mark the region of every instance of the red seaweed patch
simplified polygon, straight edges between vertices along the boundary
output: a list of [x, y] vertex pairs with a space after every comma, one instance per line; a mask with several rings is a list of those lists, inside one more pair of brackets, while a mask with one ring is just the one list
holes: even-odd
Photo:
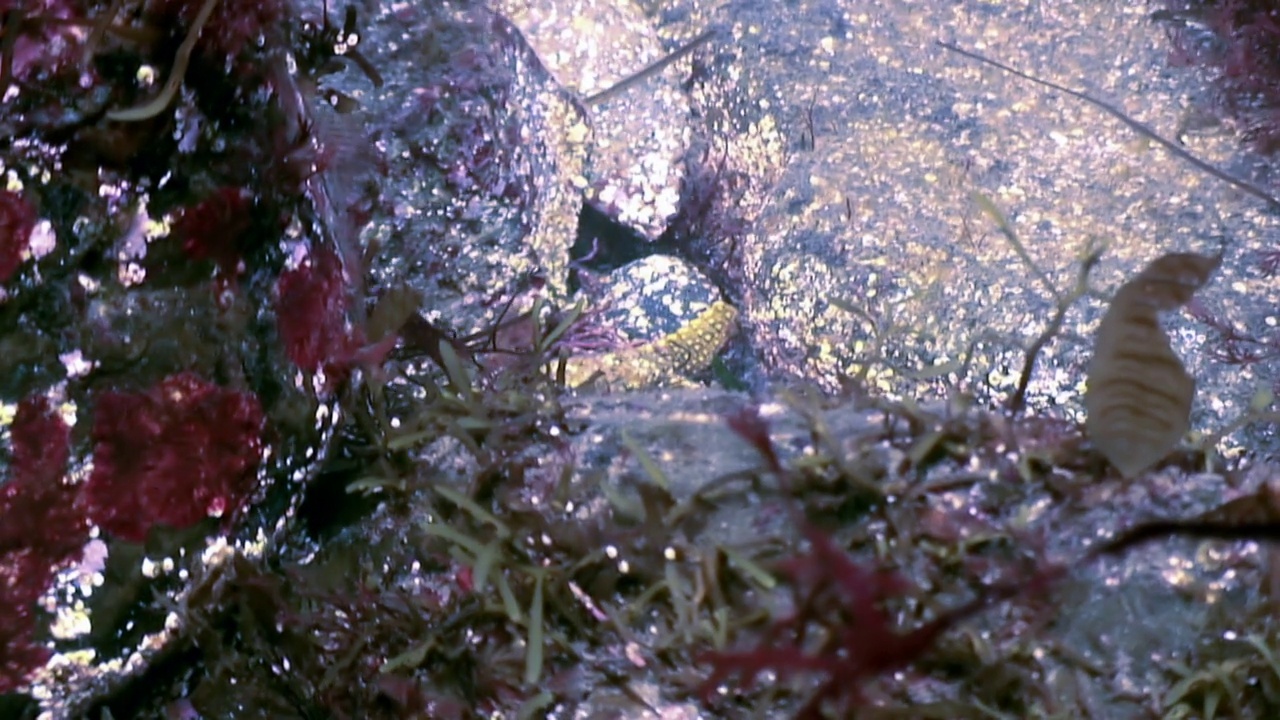
[[19, 194], [5, 190], [0, 190], [0, 283], [7, 282], [17, 271], [23, 259], [23, 254], [27, 249], [30, 236], [35, 226], [36, 216], [33, 208]]
[[349, 357], [356, 343], [347, 324], [347, 294], [339, 258], [330, 250], [315, 251], [297, 267], [281, 274], [278, 283], [278, 330], [289, 358], [302, 370], [314, 373], [333, 363]]
[[36, 603], [53, 576], [55, 568], [79, 549], [87, 531], [87, 522], [74, 500], [80, 488], [63, 481], [69, 455], [69, 427], [46, 397], [35, 394], [19, 403], [11, 429], [11, 474], [0, 487], [0, 649], [0, 693], [12, 691], [24, 682], [27, 675], [46, 661], [51, 652], [34, 638]]
[[189, 372], [169, 377], [145, 393], [109, 392], [98, 399], [93, 430], [94, 468], [85, 491], [91, 517], [107, 531], [125, 540], [142, 541], [156, 523], [185, 528], [207, 517], [229, 515], [242, 506], [254, 491], [263, 450], [264, 413], [255, 396], [214, 385]]
[[233, 276], [239, 274], [242, 257], [242, 238], [250, 228], [250, 215], [253, 204], [251, 193], [241, 187], [224, 187], [196, 205], [184, 210], [174, 229], [183, 242], [183, 248], [189, 257], [198, 260], [212, 260], [223, 273]]

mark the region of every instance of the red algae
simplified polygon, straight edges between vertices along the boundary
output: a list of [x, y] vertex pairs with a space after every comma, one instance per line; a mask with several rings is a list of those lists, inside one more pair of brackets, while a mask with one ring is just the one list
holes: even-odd
[[223, 273], [233, 276], [239, 274], [239, 268], [242, 258], [242, 238], [250, 229], [250, 214], [253, 203], [251, 194], [243, 188], [223, 187], [201, 202], [185, 210], [175, 224], [174, 232], [182, 240], [184, 252], [194, 260], [212, 260]]
[[34, 640], [36, 602], [52, 580], [56, 567], [74, 554], [87, 536], [88, 524], [75, 500], [80, 488], [63, 481], [70, 453], [70, 429], [47, 398], [36, 394], [20, 402], [11, 427], [12, 474], [0, 488], [0, 694], [17, 688], [29, 673], [46, 661], [50, 652]]
[[316, 250], [296, 268], [281, 273], [278, 283], [277, 321], [279, 334], [289, 357], [300, 369], [312, 373], [322, 370], [336, 370], [354, 355], [354, 350], [361, 343], [347, 323], [348, 296], [340, 259], [332, 249]]
[[153, 525], [162, 524], [185, 529], [209, 516], [230, 516], [247, 501], [257, 485], [257, 471], [262, 459], [265, 418], [259, 401], [252, 394], [221, 388], [191, 373], [172, 375], [145, 393], [109, 392], [98, 398], [92, 435], [94, 446], [94, 468], [86, 487], [85, 497], [91, 518], [114, 537], [142, 542]]
[[[205, 540], [238, 546], [246, 537], [279, 536], [333, 437], [336, 401], [296, 384], [296, 360], [333, 378], [361, 337], [346, 315], [359, 306], [348, 285], [346, 254], [322, 258], [320, 250], [290, 279], [280, 280], [281, 259], [302, 242], [314, 247], [333, 243], [346, 204], [372, 196], [360, 177], [340, 186], [353, 190], [333, 198], [329, 157], [286, 156], [289, 150], [316, 147], [314, 111], [329, 112], [317, 96], [317, 78], [332, 73], [337, 43], [354, 33], [354, 26], [298, 58], [294, 50], [310, 32], [286, 0], [180, 0], [94, 5], [68, 0], [0, 1], [4, 41], [0, 59], [0, 89], [8, 89], [0, 119], [0, 163], [24, 186], [0, 193], [0, 302], [4, 367], [0, 398], [18, 412], [0, 420], [0, 717], [17, 707], [53, 717], [97, 717], [93, 703], [116, 706], [115, 692], [129, 693], [119, 660], [130, 657], [130, 672], [153, 661], [177, 636], [167, 624], [172, 605], [211, 562], [197, 550]], [[303, 318], [277, 334], [272, 318], [278, 290]], [[137, 257], [145, 218], [172, 218], [172, 233], [146, 239], [147, 253]], [[152, 577], [136, 561], [144, 551], [174, 561], [174, 572]], [[79, 426], [59, 407], [65, 398], [75, 403]], [[118, 711], [115, 717], [156, 715]]]
[[0, 695], [15, 690], [25, 682], [30, 673], [45, 663], [52, 652], [38, 643], [34, 636], [36, 602], [53, 577], [53, 569], [46, 560], [28, 549], [0, 554]]
[[63, 478], [70, 454], [69, 441], [70, 429], [47, 398], [38, 395], [27, 398], [19, 404], [12, 428], [12, 478], [0, 488], [0, 516], [5, 517], [0, 529], [0, 552], [37, 540], [43, 552], [63, 558], [78, 549], [88, 528], [83, 517], [73, 506], [78, 487], [64, 482]]
[[[1245, 140], [1260, 154], [1269, 155], [1280, 151], [1280, 23], [1274, 2], [1254, 0], [1168, 0], [1160, 17], [1170, 20], [1167, 28], [1176, 51], [1170, 59], [1176, 65], [1199, 65], [1209, 70], [1217, 90], [1216, 102], [1224, 112], [1236, 120]], [[1205, 42], [1202, 34], [1207, 29], [1215, 42]]]
[[19, 194], [8, 190], [0, 190], [0, 283], [7, 282], [17, 271], [23, 260], [23, 254], [27, 250], [30, 236], [35, 226], [36, 216], [34, 208]]

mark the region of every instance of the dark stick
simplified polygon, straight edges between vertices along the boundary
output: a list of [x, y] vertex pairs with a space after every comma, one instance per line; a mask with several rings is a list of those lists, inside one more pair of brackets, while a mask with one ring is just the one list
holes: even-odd
[[994, 60], [952, 44], [939, 40], [935, 43], [950, 51], [991, 66], [1032, 82], [1067, 94], [1095, 106], [1119, 120], [1139, 134], [1159, 144], [1174, 155], [1201, 170], [1223, 181], [1233, 185], [1263, 201], [1273, 208], [1280, 209], [1280, 200], [1268, 193], [1257, 185], [1236, 177], [1196, 157], [1175, 143], [1162, 137], [1146, 125], [1131, 118], [1113, 106], [1086, 94], [1028, 74]]
[[584, 102], [588, 105], [596, 106], [606, 102], [648, 79], [689, 54], [716, 34], [717, 30], [711, 29], [705, 31], [676, 50], [654, 63], [633, 74], [604, 90], [586, 98]]

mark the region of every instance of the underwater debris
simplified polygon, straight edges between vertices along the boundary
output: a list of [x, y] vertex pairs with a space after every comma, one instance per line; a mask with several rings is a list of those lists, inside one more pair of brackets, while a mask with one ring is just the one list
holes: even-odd
[[160, 92], [155, 98], [135, 107], [109, 111], [106, 116], [110, 120], [121, 122], [136, 122], [150, 119], [165, 111], [172, 103], [183, 81], [191, 56], [202, 30], [217, 4], [217, 0], [205, 0], [200, 9], [187, 35], [176, 54], [170, 74]]
[[584, 103], [590, 106], [602, 105], [617, 97], [657, 75], [667, 68], [685, 57], [718, 34], [717, 27], [705, 31], [655, 62], [617, 82], [608, 88], [585, 98]]
[[1161, 460], [1187, 432], [1195, 383], [1173, 350], [1159, 322], [1158, 312], [1180, 308], [1204, 284], [1221, 261], [1221, 257], [1176, 252], [1157, 259], [1116, 293], [1096, 335], [1093, 357], [1088, 368], [1088, 387], [1085, 397], [1088, 435], [1112, 464], [1128, 479]]

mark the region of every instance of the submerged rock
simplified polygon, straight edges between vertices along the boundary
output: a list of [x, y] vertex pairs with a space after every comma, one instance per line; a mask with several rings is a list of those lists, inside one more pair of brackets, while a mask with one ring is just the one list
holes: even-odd
[[[338, 414], [334, 390], [351, 372], [361, 333], [353, 315], [348, 225], [331, 222], [330, 207], [347, 212], [347, 198], [333, 199], [307, 162], [310, 108], [296, 104], [307, 68], [289, 72], [289, 47], [302, 31], [296, 24], [273, 27], [260, 44], [241, 42], [240, 25], [211, 29], [180, 67], [167, 52], [129, 36], [112, 39], [110, 60], [93, 53], [84, 68], [57, 58], [90, 50], [85, 33], [45, 33], [34, 16], [17, 44], [34, 54], [18, 65], [0, 109], [0, 123], [14, 132], [0, 150], [0, 167], [8, 181], [0, 211], [0, 413], [6, 469], [0, 491], [0, 692], [15, 718], [36, 707], [48, 717], [78, 717], [170, 649], [185, 628], [172, 606], [190, 590], [189, 578], [234, 552], [256, 557], [283, 542], [283, 523], [299, 503], [303, 483], [323, 459]], [[197, 20], [173, 18], [153, 7], [140, 20], [145, 31], [196, 32]], [[187, 74], [187, 93], [149, 98], [161, 90], [144, 70]], [[59, 17], [81, 18], [80, 8], [46, 8]], [[256, 7], [274, 19], [273, 3]]]
[[584, 200], [652, 242], [664, 234], [668, 221], [677, 212], [684, 175], [684, 156], [691, 143], [691, 120], [688, 98], [679, 85], [688, 73], [684, 63], [669, 68], [636, 87], [611, 97], [591, 100], [657, 61], [677, 46], [658, 36], [655, 26], [638, 3], [601, 0], [553, 0], [535, 3], [499, 1], [493, 5], [517, 25], [560, 84], [584, 100], [593, 130], [589, 163], [585, 170]]
[[361, 47], [385, 76], [380, 88], [364, 88], [357, 77], [348, 78], [350, 92], [360, 92], [361, 113], [386, 160], [389, 172], [381, 184], [383, 201], [373, 213], [365, 239], [374, 249], [371, 283], [384, 289], [404, 284], [420, 292], [425, 317], [465, 335], [487, 329], [499, 318], [513, 296], [522, 298], [515, 311], [527, 309], [531, 290], [561, 301], [567, 296], [568, 264], [581, 204], [580, 191], [592, 130], [575, 96], [558, 86], [520, 34], [506, 19], [475, 2], [447, 6], [383, 8], [365, 29]]

